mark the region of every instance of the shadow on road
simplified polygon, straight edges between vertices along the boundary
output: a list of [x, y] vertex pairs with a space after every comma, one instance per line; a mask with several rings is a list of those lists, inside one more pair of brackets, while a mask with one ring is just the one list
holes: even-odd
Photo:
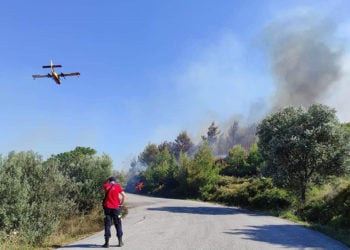
[[[68, 248], [79, 248], [84, 249], [103, 248], [101, 243], [100, 245], [97, 244], [72, 244], [74, 245], [62, 246], [59, 247], [57, 245], [56, 247], [54, 246], [55, 250], [57, 248], [63, 249], [64, 248], [70, 249]], [[119, 247], [116, 245], [110, 245], [110, 247]]]
[[316, 232], [310, 233], [305, 231], [309, 229], [307, 229], [297, 225], [290, 225], [287, 224], [283, 225], [274, 225], [252, 226], [248, 226], [251, 228], [245, 229], [233, 229], [229, 232], [223, 232], [227, 234], [238, 235], [243, 235], [242, 239], [251, 240], [270, 243], [274, 244], [278, 244], [288, 248], [298, 248], [303, 249], [307, 248], [318, 249], [349, 249], [341, 244], [335, 241], [334, 243], [334, 247], [329, 248], [329, 243], [325, 248], [325, 241], [320, 240], [321, 235]]
[[239, 209], [234, 208], [216, 207], [195, 207], [175, 206], [164, 206], [166, 207], [148, 208], [147, 209], [147, 210], [154, 211], [164, 211], [176, 213], [184, 213], [197, 214], [218, 215], [228, 215], [237, 214], [243, 212]]
[[[63, 246], [53, 246], [54, 249], [59, 248], [59, 249], [66, 248], [79, 248], [83, 249], [98, 248], [103, 248], [101, 243], [100, 245], [97, 244], [73, 244], [75, 245]], [[118, 245], [109, 245], [109, 247], [118, 247]]]
[[101, 248], [102, 245], [92, 244], [73, 244], [75, 245], [64, 246], [58, 247], [61, 248], [80, 248], [84, 249], [97, 248]]

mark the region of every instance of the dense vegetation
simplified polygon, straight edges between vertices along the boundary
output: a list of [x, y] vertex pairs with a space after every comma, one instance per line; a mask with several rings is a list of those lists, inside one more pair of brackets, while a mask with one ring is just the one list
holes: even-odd
[[103, 194], [101, 191], [101, 186], [105, 179], [112, 174], [112, 162], [109, 156], [105, 155], [100, 156], [96, 156], [96, 150], [89, 148], [78, 147], [72, 151], [55, 155], [44, 161], [41, 156], [31, 151], [18, 153], [12, 152], [5, 156], [0, 158], [0, 195], [1, 199], [0, 210], [0, 243], [10, 240], [19, 244], [23, 244], [40, 245], [48, 237], [58, 230], [60, 223], [66, 218], [70, 218], [85, 213], [89, 213], [95, 205], [100, 204]]
[[[312, 224], [324, 226], [342, 232], [339, 234], [350, 235], [350, 200], [349, 155], [350, 149], [349, 134], [349, 124], [340, 124], [336, 116], [335, 111], [324, 105], [311, 105], [308, 109], [292, 107], [288, 107], [266, 117], [256, 127], [256, 136], [253, 141], [251, 133], [245, 134], [241, 131], [250, 132], [252, 128], [246, 129], [239, 128], [238, 121], [234, 123], [227, 135], [222, 134], [214, 122], [209, 126], [207, 134], [202, 136], [202, 141], [197, 145], [193, 143], [185, 131], [181, 132], [174, 142], [164, 142], [159, 145], [149, 143], [131, 165], [127, 189], [132, 192], [138, 191], [145, 194], [171, 197], [194, 198], [272, 212], [276, 214], [286, 214], [293, 219], [306, 221]], [[350, 237], [340, 238], [350, 245]], [[138, 183], [143, 183], [142, 189], [135, 189]]]
[[340, 124], [335, 115], [335, 111], [323, 105], [312, 105], [308, 109], [289, 107], [269, 115], [258, 124], [242, 128], [237, 121], [223, 134], [215, 123], [211, 123], [206, 134], [198, 144], [193, 143], [186, 131], [182, 131], [173, 142], [164, 142], [160, 144], [149, 143], [131, 165], [128, 173], [114, 172], [111, 159], [108, 155], [96, 156], [97, 152], [93, 148], [78, 147], [71, 151], [52, 156], [46, 160], [34, 152], [11, 152], [5, 156], [0, 156], [0, 244], [11, 241], [20, 244], [41, 245], [45, 240], [59, 231], [63, 224], [81, 215], [87, 215], [99, 211], [103, 194], [101, 186], [107, 177], [114, 174], [127, 191], [159, 196], [170, 197], [199, 199], [271, 212], [298, 221], [302, 220], [350, 245], [350, 180], [349, 176], [350, 124]]

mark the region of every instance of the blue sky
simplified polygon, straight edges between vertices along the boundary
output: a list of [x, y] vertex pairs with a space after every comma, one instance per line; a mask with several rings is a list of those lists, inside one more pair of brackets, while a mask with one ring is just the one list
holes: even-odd
[[[235, 118], [244, 122], [259, 121], [274, 105], [274, 99], [282, 90], [277, 83], [283, 78], [274, 72], [279, 63], [271, 59], [276, 43], [284, 40], [273, 38], [298, 22], [300, 26], [314, 27], [330, 49], [338, 52], [335, 62], [340, 72], [316, 99], [336, 109], [341, 122], [350, 122], [350, 111], [346, 107], [350, 90], [348, 86], [350, 69], [349, 45], [350, 35], [350, 19], [347, 12], [350, 8], [348, 1], [228, 1], [185, 0], [169, 1], [113, 0], [99, 1], [83, 0], [50, 2], [39, 0], [34, 2], [13, 0], [2, 3], [0, 10], [1, 37], [0, 42], [0, 113], [1, 117], [0, 144], [0, 154], [5, 155], [11, 151], [33, 150], [45, 157], [72, 150], [77, 146], [91, 147], [112, 157], [115, 169], [124, 169], [132, 157], [137, 157], [147, 144], [174, 140], [181, 131], [186, 130], [195, 142], [203, 134], [213, 120], [222, 128]], [[58, 72], [81, 72], [80, 78], [71, 77], [61, 81], [63, 85], [57, 85], [50, 79], [32, 79], [31, 74], [48, 73], [40, 67], [49, 63], [51, 59], [56, 63], [64, 65]], [[325, 23], [329, 24], [328, 29], [318, 28]]]

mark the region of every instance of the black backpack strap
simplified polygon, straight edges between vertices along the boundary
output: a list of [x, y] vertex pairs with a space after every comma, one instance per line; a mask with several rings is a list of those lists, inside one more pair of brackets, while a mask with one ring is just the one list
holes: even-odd
[[110, 190], [113, 188], [114, 184], [112, 184], [112, 186], [106, 191], [105, 196], [103, 200], [102, 206], [103, 204], [103, 207], [106, 200]]

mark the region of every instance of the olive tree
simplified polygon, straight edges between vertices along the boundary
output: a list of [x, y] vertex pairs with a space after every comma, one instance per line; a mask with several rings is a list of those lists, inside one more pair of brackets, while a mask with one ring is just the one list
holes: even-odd
[[275, 184], [288, 188], [298, 193], [302, 202], [305, 202], [305, 196], [308, 185], [316, 178], [326, 177], [332, 175], [338, 175], [342, 174], [346, 171], [345, 160], [349, 152], [348, 141], [335, 114], [335, 110], [320, 104], [314, 104], [307, 109], [300, 107], [288, 107], [268, 116], [258, 125], [257, 130], [259, 151], [266, 162], [264, 173], [272, 177]]
[[[0, 206], [0, 232], [7, 234], [16, 233], [18, 238], [26, 243], [39, 244], [47, 237], [56, 230], [62, 216], [66, 216], [71, 209], [73, 205], [67, 197], [70, 187], [66, 179], [60, 172], [58, 162], [54, 160], [43, 162], [42, 157], [31, 151], [26, 152], [10, 152], [7, 157], [0, 158], [0, 195], [1, 199]], [[0, 241], [3, 240], [0, 236]]]
[[58, 154], [59, 155], [52, 156], [50, 160], [59, 160], [59, 169], [69, 182], [73, 185], [74, 189], [69, 192], [69, 197], [76, 205], [78, 209], [77, 212], [85, 211], [89, 211], [103, 199], [103, 193], [101, 190], [102, 185], [108, 176], [111, 176], [113, 163], [109, 155], [105, 154], [98, 156], [96, 155], [97, 151], [88, 147], [76, 147], [74, 150]]

